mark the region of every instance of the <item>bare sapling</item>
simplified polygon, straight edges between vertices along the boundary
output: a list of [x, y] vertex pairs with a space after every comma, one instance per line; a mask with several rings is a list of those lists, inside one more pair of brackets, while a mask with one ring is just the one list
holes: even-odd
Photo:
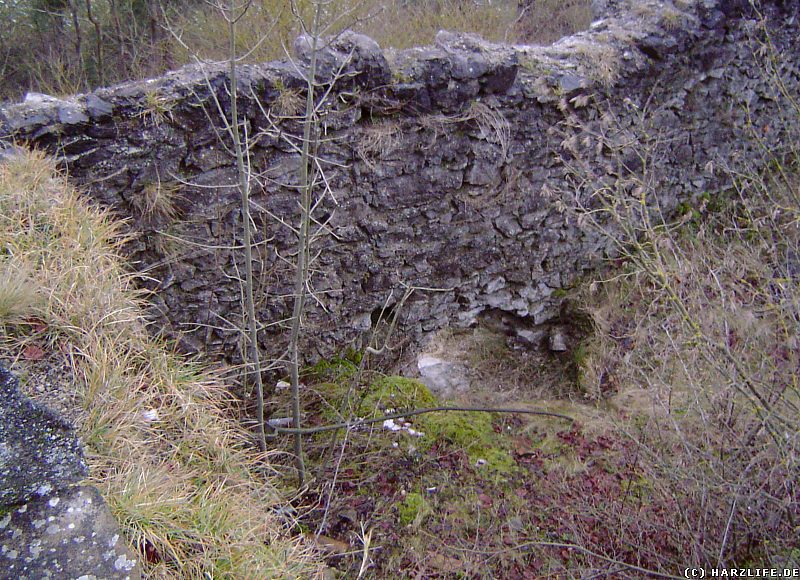
[[[311, 166], [311, 154], [312, 136], [316, 137], [313, 120], [315, 105], [315, 79], [318, 45], [319, 40], [317, 36], [322, 10], [322, 2], [317, 2], [315, 6], [312, 32], [310, 36], [311, 48], [310, 63], [306, 76], [307, 89], [299, 181], [301, 194], [300, 211], [300, 227], [297, 235], [298, 243], [295, 267], [292, 320], [291, 325], [289, 351], [289, 372], [291, 388], [292, 410], [292, 427], [297, 430], [301, 429], [300, 388], [299, 370], [300, 366], [300, 337], [307, 282], [309, 255], [309, 231], [313, 180]], [[305, 471], [302, 447], [302, 435], [298, 430], [293, 435], [293, 448], [295, 456], [298, 482], [302, 487], [305, 479]]]
[[[241, 250], [244, 254], [244, 279], [239, 278], [244, 305], [244, 327], [242, 331], [245, 344], [242, 353], [245, 384], [251, 380], [255, 383], [256, 397], [257, 443], [260, 451], [266, 451], [266, 432], [265, 427], [263, 366], [258, 343], [259, 322], [255, 310], [255, 278], [253, 268], [253, 235], [254, 225], [250, 209], [252, 186], [255, 179], [250, 164], [248, 137], [245, 124], [240, 120], [238, 107], [239, 93], [236, 63], [241, 59], [236, 50], [237, 25], [247, 14], [252, 5], [252, 0], [246, 0], [240, 3], [235, 0], [231, 0], [226, 4], [221, 1], [213, 4], [226, 23], [228, 36], [227, 64], [230, 83], [230, 108], [227, 112], [207, 76], [205, 80], [212, 102], [216, 110], [216, 115], [203, 106], [204, 111], [212, 126], [216, 126], [215, 120], [222, 124], [222, 131], [217, 131], [222, 147], [234, 158], [237, 176], [236, 187], [239, 191], [242, 220], [242, 242], [240, 246], [234, 245], [226, 249]], [[191, 52], [191, 48], [184, 44], [179, 35], [167, 24], [174, 38], [187, 50]], [[205, 63], [195, 54], [195, 60], [201, 68]], [[226, 136], [232, 146], [226, 145]]]

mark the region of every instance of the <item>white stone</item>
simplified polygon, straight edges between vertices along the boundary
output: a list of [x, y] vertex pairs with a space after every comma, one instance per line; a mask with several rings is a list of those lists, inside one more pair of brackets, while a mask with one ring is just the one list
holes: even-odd
[[388, 430], [393, 431], [398, 431], [402, 429], [402, 427], [401, 426], [396, 424], [393, 419], [388, 419], [383, 422], [383, 427]]
[[455, 363], [427, 354], [422, 354], [417, 361], [417, 366], [421, 380], [432, 392], [438, 396], [447, 398], [458, 392], [463, 392], [469, 389], [469, 381], [466, 367], [461, 364]]
[[157, 409], [149, 409], [142, 412], [142, 418], [145, 423], [151, 423], [159, 420], [159, 415]]

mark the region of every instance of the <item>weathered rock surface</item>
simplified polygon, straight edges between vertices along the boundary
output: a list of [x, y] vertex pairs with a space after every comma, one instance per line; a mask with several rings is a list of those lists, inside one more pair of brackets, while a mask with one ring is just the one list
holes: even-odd
[[551, 330], [548, 337], [548, 347], [551, 352], [556, 352], [556, 353], [569, 351], [568, 350], [566, 334], [562, 328], [556, 327]]
[[423, 354], [417, 358], [417, 368], [420, 375], [420, 379], [433, 394], [442, 399], [451, 399], [458, 395], [468, 393], [470, 385], [469, 369], [462, 363], [450, 361], [430, 354]]
[[139, 579], [140, 574], [137, 562], [120, 538], [119, 527], [96, 488], [74, 485], [88, 475], [80, 446], [70, 425], [50, 410], [35, 403], [19, 392], [17, 381], [7, 370], [0, 366], [0, 578], [31, 579]]
[[[798, 126], [784, 95], [800, 94], [800, 18], [792, 17], [798, 2], [761, 1], [779, 61], [775, 72], [767, 61], [757, 61], [761, 25], [747, 2], [738, 0], [691, 0], [675, 3], [648, 0], [606, 0], [597, 3], [598, 19], [590, 29], [546, 47], [494, 45], [471, 35], [440, 33], [434, 46], [385, 52], [361, 35], [344, 35], [321, 56], [323, 80], [340, 68], [348, 75], [328, 95], [321, 122], [326, 141], [320, 150], [332, 194], [321, 203], [316, 217], [331, 233], [319, 245], [311, 283], [320, 301], [309, 300], [306, 353], [311, 357], [340, 351], [367, 332], [391, 294], [398, 303], [405, 284], [442, 291], [416, 291], [398, 316], [408, 337], [450, 326], [468, 326], [489, 309], [504, 311], [535, 326], [559, 313], [559, 292], [614, 253], [613, 244], [568, 211], [578, 203], [590, 205], [599, 186], [632, 196], [644, 166], [664, 214], [704, 194], [716, 195], [729, 184], [723, 168], [747, 162], [758, 168], [765, 147], [777, 150], [797, 141]], [[36, 98], [0, 109], [0, 133], [59, 155], [75, 180], [97, 200], [129, 218], [138, 238], [128, 247], [131, 261], [154, 281], [154, 313], [180, 337], [186, 350], [206, 350], [237, 358], [240, 348], [242, 252], [231, 248], [241, 244], [235, 163], [218, 140], [218, 132], [197, 102], [210, 104], [211, 90], [228, 111], [225, 69], [187, 67], [158, 79], [129, 83], [66, 99]], [[302, 38], [296, 45], [299, 71], [287, 61], [240, 67], [241, 120], [254, 140], [250, 162], [256, 173], [251, 208], [258, 231], [255, 261], [259, 317], [266, 325], [260, 339], [268, 353], [283, 353], [287, 334], [281, 324], [291, 313], [292, 273], [284, 259], [295, 250], [295, 235], [272, 216], [292, 223], [297, 217], [297, 142], [303, 125], [280, 115], [304, 96], [308, 41]], [[774, 84], [778, 73], [785, 87]]]
[[71, 487], [14, 507], [0, 517], [0, 577], [33, 580], [51, 579], [55, 580], [106, 579], [134, 580], [141, 577], [137, 563], [120, 536], [118, 525], [98, 491], [92, 487]]
[[33, 402], [18, 390], [17, 380], [5, 369], [0, 366], [0, 505], [11, 505], [24, 503], [34, 498], [47, 496], [53, 491], [79, 482], [88, 474], [81, 450], [72, 427], [50, 410]]

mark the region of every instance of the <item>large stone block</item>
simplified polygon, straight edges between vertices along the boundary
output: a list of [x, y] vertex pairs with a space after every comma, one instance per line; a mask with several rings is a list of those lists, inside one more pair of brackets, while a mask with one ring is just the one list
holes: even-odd
[[81, 580], [138, 580], [141, 576], [137, 562], [121, 537], [118, 525], [98, 491], [92, 487], [71, 487], [11, 508], [0, 516], [0, 577], [24, 580], [62, 579]]
[[54, 412], [34, 402], [19, 391], [17, 379], [0, 365], [0, 505], [21, 504], [37, 497], [43, 497], [54, 491], [79, 482], [88, 474], [81, 450], [72, 427]]
[[100, 494], [95, 488], [75, 485], [88, 475], [80, 445], [70, 424], [52, 411], [34, 402], [19, 391], [17, 378], [0, 365], [0, 578], [13, 578], [23, 580], [60, 579], [83, 579], [136, 580], [141, 577], [137, 562], [121, 538], [119, 527]]

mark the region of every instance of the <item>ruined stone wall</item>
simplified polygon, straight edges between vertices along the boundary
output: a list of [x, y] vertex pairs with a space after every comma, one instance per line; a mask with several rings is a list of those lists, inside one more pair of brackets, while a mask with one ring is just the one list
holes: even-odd
[[[341, 66], [346, 75], [328, 95], [322, 122], [325, 179], [332, 191], [315, 214], [328, 233], [317, 241], [311, 286], [319, 299], [308, 301], [309, 357], [341, 350], [367, 333], [384, 303], [398, 303], [406, 285], [440, 289], [414, 292], [400, 316], [405, 331], [414, 336], [447, 326], [471, 324], [487, 313], [509, 313], [523, 326], [542, 323], [558, 313], [558, 289], [568, 286], [607, 255], [609, 242], [574, 217], [575, 194], [586, 201], [595, 185], [614, 183], [645, 170], [655, 180], [664, 212], [703, 193], [717, 194], [729, 179], [720, 168], [744, 159], [758, 162], [764, 147], [781, 147], [796, 137], [797, 114], [788, 114], [787, 95], [798, 95], [800, 30], [796, 2], [763, 3], [771, 36], [780, 57], [781, 88], [754, 38], [763, 38], [759, 21], [747, 2], [725, 0], [619, 1], [588, 30], [547, 47], [492, 45], [472, 36], [440, 33], [434, 46], [397, 52], [383, 51], [364, 36], [344, 35], [324, 51], [322, 77]], [[128, 247], [133, 265], [149, 277], [155, 311], [188, 349], [223, 352], [235, 358], [240, 339], [242, 254], [240, 213], [234, 162], [223, 139], [213, 93], [228, 111], [227, 77], [222, 66], [188, 67], [157, 79], [134, 82], [64, 100], [38, 95], [0, 110], [0, 134], [59, 155], [73, 178], [93, 197], [128, 218], [137, 237]], [[252, 142], [251, 165], [258, 180], [251, 201], [257, 232], [258, 315], [266, 325], [261, 340], [271, 354], [281, 351], [291, 304], [292, 271], [287, 262], [296, 243], [290, 229], [279, 222], [296, 222], [299, 121], [292, 118], [304, 98], [303, 41], [297, 43], [298, 67], [285, 61], [241, 68], [242, 121]]]

